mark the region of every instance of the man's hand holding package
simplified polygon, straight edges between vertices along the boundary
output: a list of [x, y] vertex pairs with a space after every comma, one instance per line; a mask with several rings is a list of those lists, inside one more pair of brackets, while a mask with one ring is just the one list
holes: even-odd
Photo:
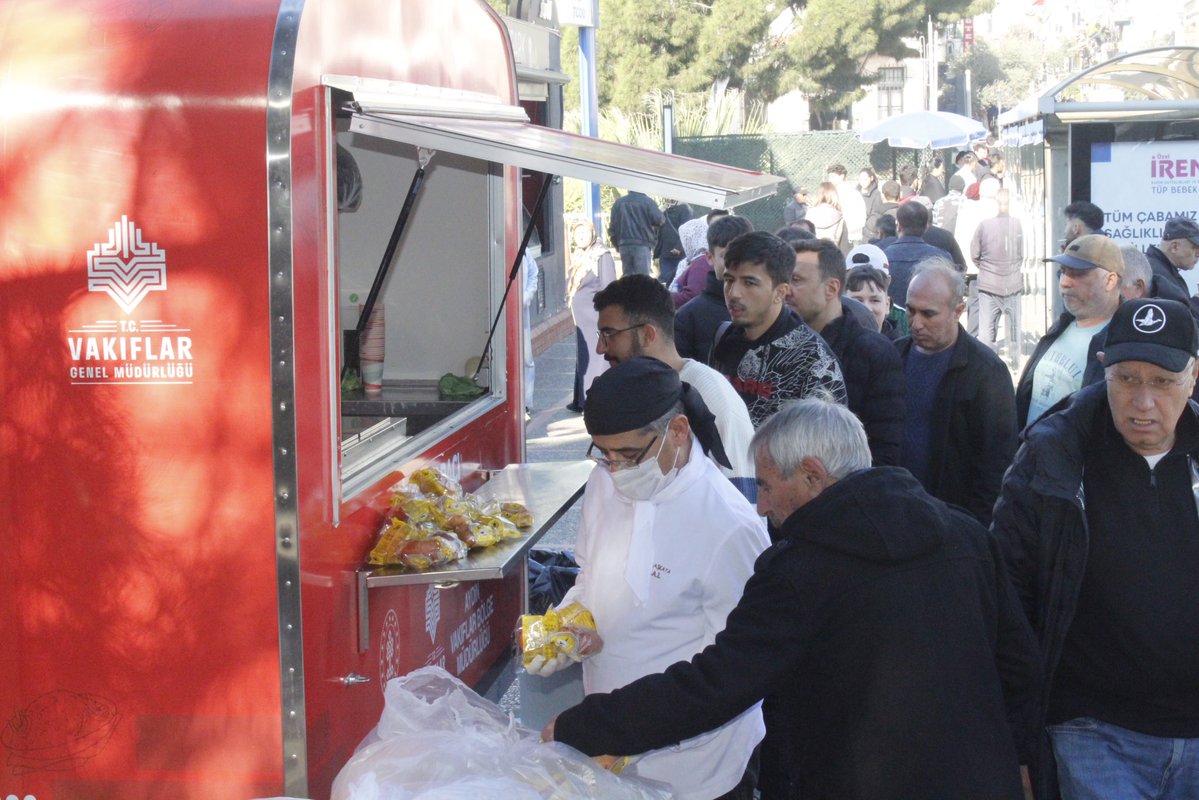
[[536, 654], [525, 665], [526, 673], [546, 677], [575, 662], [566, 653], [560, 653], [549, 658], [542, 654]]
[[595, 623], [590, 613], [579, 604], [572, 604], [562, 609], [552, 609], [543, 616], [524, 615], [521, 621], [520, 641], [526, 672], [541, 676], [548, 676], [571, 664], [596, 653], [602, 649], [603, 643], [595, 628]]

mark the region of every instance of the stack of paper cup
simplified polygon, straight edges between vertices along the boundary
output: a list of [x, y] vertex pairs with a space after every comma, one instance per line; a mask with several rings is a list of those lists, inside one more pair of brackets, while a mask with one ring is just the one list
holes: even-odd
[[378, 301], [373, 309], [359, 343], [359, 355], [365, 392], [381, 392], [383, 380], [383, 370], [385, 355], [385, 338], [384, 305]]

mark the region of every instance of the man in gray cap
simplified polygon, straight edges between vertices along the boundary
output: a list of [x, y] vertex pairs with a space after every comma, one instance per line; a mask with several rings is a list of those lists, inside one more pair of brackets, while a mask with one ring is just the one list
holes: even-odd
[[1048, 730], [1032, 766], [1037, 797], [1051, 797], [1057, 780], [1064, 800], [1141, 797], [1193, 799], [1199, 786], [1199, 541], [1196, 484], [1199, 455], [1199, 406], [1188, 400], [1199, 373], [1199, 333], [1185, 305], [1168, 299], [1142, 298], [1123, 303], [1110, 322], [1100, 356], [1106, 382], [1081, 388], [1062, 408], [1031, 425], [1007, 475], [994, 512], [993, 530], [1005, 546], [1010, 575], [1040, 641], [1045, 676], [1039, 720]]
[[[759, 554], [768, 546], [765, 526], [753, 507], [702, 451], [724, 460], [715, 423], [699, 396], [670, 365], [648, 357], [635, 357], [614, 366], [594, 380], [586, 399], [584, 422], [593, 441], [587, 453], [597, 464], [586, 485], [576, 549], [581, 574], [560, 605], [578, 602], [592, 612], [603, 647], [582, 661], [585, 693], [609, 692], [694, 655], [714, 641], [737, 602]], [[765, 731], [760, 708], [757, 703], [712, 732], [645, 755], [627, 769], [639, 776], [668, 783], [678, 797], [751, 800], [757, 765], [750, 760]]]
[[1163, 296], [1161, 289], [1164, 284], [1169, 284], [1179, 289], [1187, 297], [1193, 317], [1199, 322], [1199, 300], [1190, 296], [1191, 292], [1180, 272], [1193, 269], [1199, 259], [1199, 224], [1186, 217], [1173, 217], [1164, 224], [1160, 245], [1147, 247], [1146, 254], [1153, 271], [1153, 281], [1150, 291], [1151, 295], [1157, 297]]
[[1095, 354], [1101, 347], [1105, 329], [1121, 300], [1120, 289], [1124, 269], [1123, 258], [1116, 243], [1104, 235], [1092, 234], [1078, 237], [1068, 244], [1064, 252], [1048, 260], [1058, 263], [1059, 288], [1065, 311], [1037, 344], [1022, 373], [1016, 389], [1017, 423], [1020, 428], [1032, 423], [1062, 399], [1083, 386], [1099, 381], [1103, 372]]

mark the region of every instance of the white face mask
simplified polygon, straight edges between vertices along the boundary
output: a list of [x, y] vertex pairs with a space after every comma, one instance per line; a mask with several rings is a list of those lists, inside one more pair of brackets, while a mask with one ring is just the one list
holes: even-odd
[[635, 467], [621, 470], [610, 474], [618, 493], [627, 499], [634, 501], [646, 501], [665, 488], [675, 479], [679, 470], [677, 465], [678, 455], [681, 451], [676, 452], [675, 464], [667, 473], [663, 474], [658, 463], [658, 459], [665, 445], [667, 434], [664, 433], [657, 453], [653, 457], [647, 458]]

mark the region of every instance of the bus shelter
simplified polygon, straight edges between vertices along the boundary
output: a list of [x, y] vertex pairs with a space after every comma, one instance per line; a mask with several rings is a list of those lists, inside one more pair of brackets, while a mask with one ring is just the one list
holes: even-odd
[[[1090, 201], [1105, 211], [1105, 232], [1119, 243], [1143, 248], [1160, 240], [1163, 225], [1170, 217], [1199, 215], [1199, 48], [1174, 46], [1122, 54], [1078, 73], [999, 115], [1000, 137], [1007, 166], [1005, 181], [1026, 217], [1026, 292], [1024, 337], [1040, 338], [1060, 311], [1054, 264], [1043, 261], [1062, 249], [1065, 223], [1062, 211], [1071, 202]], [[1193, 292], [1199, 276], [1187, 278]]]

